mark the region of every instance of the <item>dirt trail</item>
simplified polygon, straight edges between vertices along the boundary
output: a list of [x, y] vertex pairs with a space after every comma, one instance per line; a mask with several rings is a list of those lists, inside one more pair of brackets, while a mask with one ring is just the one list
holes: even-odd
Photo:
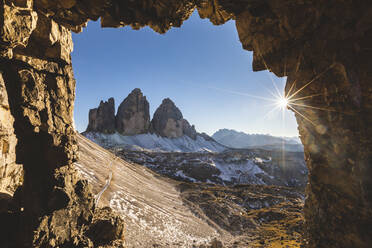
[[105, 192], [109, 186], [110, 186], [113, 175], [113, 169], [114, 171], [113, 165], [113, 161], [115, 161], [116, 160], [116, 156], [112, 162], [111, 160], [109, 167], [110, 168], [109, 171], [109, 175], [107, 179], [106, 178], [106, 183], [102, 190], [96, 195], [95, 201], [95, 205], [98, 206], [99, 204], [100, 199], [101, 197]]

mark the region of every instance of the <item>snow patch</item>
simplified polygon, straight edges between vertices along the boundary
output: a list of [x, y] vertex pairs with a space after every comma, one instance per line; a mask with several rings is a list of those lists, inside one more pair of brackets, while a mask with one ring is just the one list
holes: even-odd
[[225, 151], [226, 147], [214, 141], [210, 141], [198, 135], [196, 139], [194, 140], [187, 136], [186, 135], [178, 138], [169, 138], [161, 137], [155, 134], [142, 134], [131, 136], [125, 136], [118, 133], [110, 134], [105, 134], [93, 132], [89, 132], [84, 134], [87, 138], [96, 143], [104, 147], [113, 148], [122, 148], [134, 151], [144, 151], [167, 152], [204, 152], [208, 153], [213, 152], [220, 152]]

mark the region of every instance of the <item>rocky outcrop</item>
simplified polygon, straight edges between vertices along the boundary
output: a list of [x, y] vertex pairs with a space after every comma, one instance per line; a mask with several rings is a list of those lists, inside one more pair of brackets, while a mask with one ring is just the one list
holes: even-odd
[[23, 169], [21, 165], [16, 164], [16, 148], [17, 140], [15, 135], [13, 126], [14, 122], [14, 118], [11, 114], [8, 100], [7, 91], [6, 92], [4, 81], [0, 72], [0, 192], [7, 192], [10, 194], [14, 193], [18, 186], [20, 186], [23, 179]]
[[112, 212], [112, 208], [107, 207], [97, 210], [95, 214], [91, 224], [85, 234], [93, 241], [94, 247], [102, 246], [107, 247], [107, 245], [117, 248], [124, 248], [124, 223], [122, 219]]
[[145, 133], [149, 132], [150, 123], [149, 104], [146, 98], [142, 93], [140, 89], [136, 88], [124, 100], [120, 105], [116, 117], [116, 129], [120, 134], [127, 135], [133, 135]]
[[198, 133], [197, 133], [194, 125], [190, 125], [188, 121], [185, 119], [183, 119], [182, 122], [183, 134], [195, 140], [197, 137]]
[[87, 131], [106, 133], [114, 133], [115, 131], [115, 105], [114, 100], [115, 99], [111, 98], [106, 102], [101, 101], [99, 107], [94, 109], [89, 110], [89, 123], [87, 129]]
[[[1, 78], [0, 131], [1, 155], [0, 159], [1, 187], [8, 191], [15, 191], [14, 196], [10, 199], [12, 207], [0, 213], [3, 222], [0, 226], [0, 242], [2, 247], [92, 247], [92, 241], [83, 233], [91, 224], [95, 213], [94, 198], [86, 181], [80, 179], [73, 165], [78, 153], [73, 125], [73, 107], [75, 95], [75, 83], [71, 63], [72, 40], [70, 31], [47, 16], [45, 12], [38, 12], [33, 1], [26, 1], [1, 1], [0, 6], [0, 58]], [[14, 167], [15, 163], [22, 164], [23, 170]], [[19, 188], [13, 189], [20, 184]]]
[[[277, 1], [196, 0], [134, 1], [99, 0], [93, 1], [9, 0], [0, 2], [0, 66], [9, 101], [9, 112], [14, 120], [14, 132], [6, 127], [7, 134], [0, 138], [2, 144], [7, 144], [12, 136], [17, 135], [16, 162], [24, 166], [24, 178], [20, 203], [24, 211], [21, 216], [23, 230], [14, 232], [17, 236], [18, 247], [32, 247], [33, 234], [41, 225], [40, 221], [51, 218], [57, 214], [65, 222], [66, 235], [54, 244], [51, 236], [45, 236], [37, 246], [50, 246], [73, 247], [73, 233], [81, 230], [75, 223], [88, 198], [80, 197], [73, 191], [76, 175], [72, 163], [76, 158], [77, 149], [73, 127], [73, 108], [75, 87], [70, 56], [72, 45], [70, 30], [81, 31], [88, 21], [101, 19], [102, 27], [119, 27], [129, 25], [136, 29], [147, 25], [158, 32], [163, 33], [174, 26], [179, 27], [192, 13], [196, 6], [202, 18], [208, 18], [215, 24], [222, 24], [231, 19], [235, 20], [240, 40], [244, 49], [253, 51], [253, 67], [255, 71], [268, 69], [278, 76], [287, 76], [286, 94], [294, 95], [290, 107], [296, 114], [309, 172], [309, 182], [305, 213], [309, 247], [370, 247], [372, 242], [372, 167], [371, 159], [372, 149], [372, 109], [371, 105], [372, 95], [372, 59], [372, 25], [370, 18], [372, 11], [372, 1], [346, 1], [297, 1], [293, 0]], [[176, 123], [171, 123], [172, 135], [180, 131]], [[1, 119], [1, 126], [7, 126], [8, 119]], [[0, 169], [9, 162], [1, 160]]]
[[163, 137], [172, 138], [177, 138], [186, 135], [193, 139], [196, 139], [197, 134], [194, 126], [191, 126], [187, 120], [183, 119], [183, 116], [181, 112], [176, 106], [173, 101], [167, 98], [162, 101], [162, 103], [155, 112], [153, 118], [151, 122], [151, 127], [153, 132]]
[[116, 117], [114, 114], [115, 110], [114, 101], [113, 97], [106, 102], [101, 101], [100, 106], [89, 111], [89, 123], [86, 132], [95, 132], [107, 134], [117, 132], [123, 135], [130, 136], [152, 132], [163, 137], [172, 138], [177, 138], [186, 135], [195, 140], [198, 134], [195, 129], [194, 125], [191, 126], [185, 118], [184, 120], [181, 112], [169, 98], [164, 99], [162, 103], [156, 111], [151, 122], [150, 123], [149, 103], [143, 94], [140, 89], [136, 88], [123, 100], [118, 109]]
[[171, 138], [175, 138], [183, 136], [183, 117], [181, 112], [176, 106], [170, 98], [165, 98], [155, 112], [152, 120], [151, 125], [153, 132], [163, 137]]

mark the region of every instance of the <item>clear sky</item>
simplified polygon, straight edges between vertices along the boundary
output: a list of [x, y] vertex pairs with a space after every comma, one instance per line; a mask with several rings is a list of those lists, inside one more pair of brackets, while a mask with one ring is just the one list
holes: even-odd
[[98, 22], [90, 22], [85, 30], [79, 34], [73, 34], [74, 48], [72, 58], [77, 86], [75, 109], [75, 125], [79, 132], [85, 131], [88, 123], [88, 115], [89, 109], [97, 107], [101, 100], [106, 100], [110, 97], [114, 97], [116, 106], [135, 88], [140, 88], [150, 103], [150, 110], [151, 116], [164, 98], [169, 97], [174, 101], [188, 121], [196, 126], [197, 131], [212, 134], [219, 129], [226, 128], [251, 133], [271, 134], [277, 136], [298, 136], [297, 125], [292, 111], [285, 110], [284, 119], [281, 110], [271, 111], [273, 107], [272, 102], [262, 99], [267, 98], [273, 99], [271, 92], [276, 92], [273, 81], [281, 93], [284, 89], [285, 79], [276, 77], [268, 71], [252, 72], [252, 53], [242, 49], [233, 20], [221, 26], [214, 26], [207, 20], [201, 20], [196, 11], [191, 18], [185, 22], [181, 28], [173, 28], [164, 35], [160, 35], [147, 27], [137, 31], [129, 27], [117, 29], [102, 29]]

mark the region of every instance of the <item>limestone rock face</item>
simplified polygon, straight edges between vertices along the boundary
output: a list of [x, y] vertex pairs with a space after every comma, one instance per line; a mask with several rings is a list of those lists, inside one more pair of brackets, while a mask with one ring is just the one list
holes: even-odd
[[75, 95], [75, 83], [71, 63], [72, 40], [70, 31], [34, 8], [32, 0], [24, 1], [1, 1], [0, 6], [0, 66], [1, 70], [0, 87], [0, 181], [1, 191], [7, 191], [9, 195], [14, 194], [8, 202], [12, 207], [0, 212], [1, 217], [7, 224], [0, 225], [0, 246], [9, 247], [92, 247], [92, 241], [83, 233], [91, 224], [95, 213], [94, 198], [87, 183], [81, 180], [73, 164], [77, 156], [77, 148], [73, 123], [73, 107]]
[[87, 129], [87, 131], [99, 132], [104, 133], [114, 133], [115, 131], [115, 105], [114, 100], [115, 99], [111, 98], [106, 102], [101, 101], [99, 107], [94, 109], [89, 110], [89, 123]]
[[163, 137], [171, 138], [175, 138], [183, 136], [183, 117], [181, 112], [176, 106], [173, 101], [168, 98], [163, 100], [161, 105], [157, 109], [154, 114], [153, 118], [151, 122], [152, 128], [155, 133]]
[[193, 139], [196, 139], [197, 134], [194, 126], [190, 125], [187, 120], [183, 119], [183, 116], [181, 112], [176, 106], [173, 101], [167, 98], [162, 101], [162, 103], [155, 112], [153, 118], [151, 122], [151, 127], [153, 132], [163, 137], [172, 138], [177, 138], [186, 135]]
[[124, 100], [120, 105], [116, 117], [116, 130], [120, 133], [124, 135], [133, 135], [145, 133], [149, 132], [150, 123], [149, 104], [146, 98], [142, 93], [140, 89], [134, 89]]
[[190, 125], [188, 121], [185, 119], [182, 120], [183, 134], [186, 135], [195, 140], [197, 137], [198, 133], [197, 133], [194, 125]]
[[7, 192], [13, 194], [19, 185], [20, 186], [23, 179], [23, 170], [21, 165], [16, 164], [16, 149], [17, 140], [15, 135], [13, 126], [14, 122], [14, 118], [11, 114], [8, 100], [7, 91], [6, 91], [4, 82], [1, 72], [0, 75], [0, 176], [0, 192]]

